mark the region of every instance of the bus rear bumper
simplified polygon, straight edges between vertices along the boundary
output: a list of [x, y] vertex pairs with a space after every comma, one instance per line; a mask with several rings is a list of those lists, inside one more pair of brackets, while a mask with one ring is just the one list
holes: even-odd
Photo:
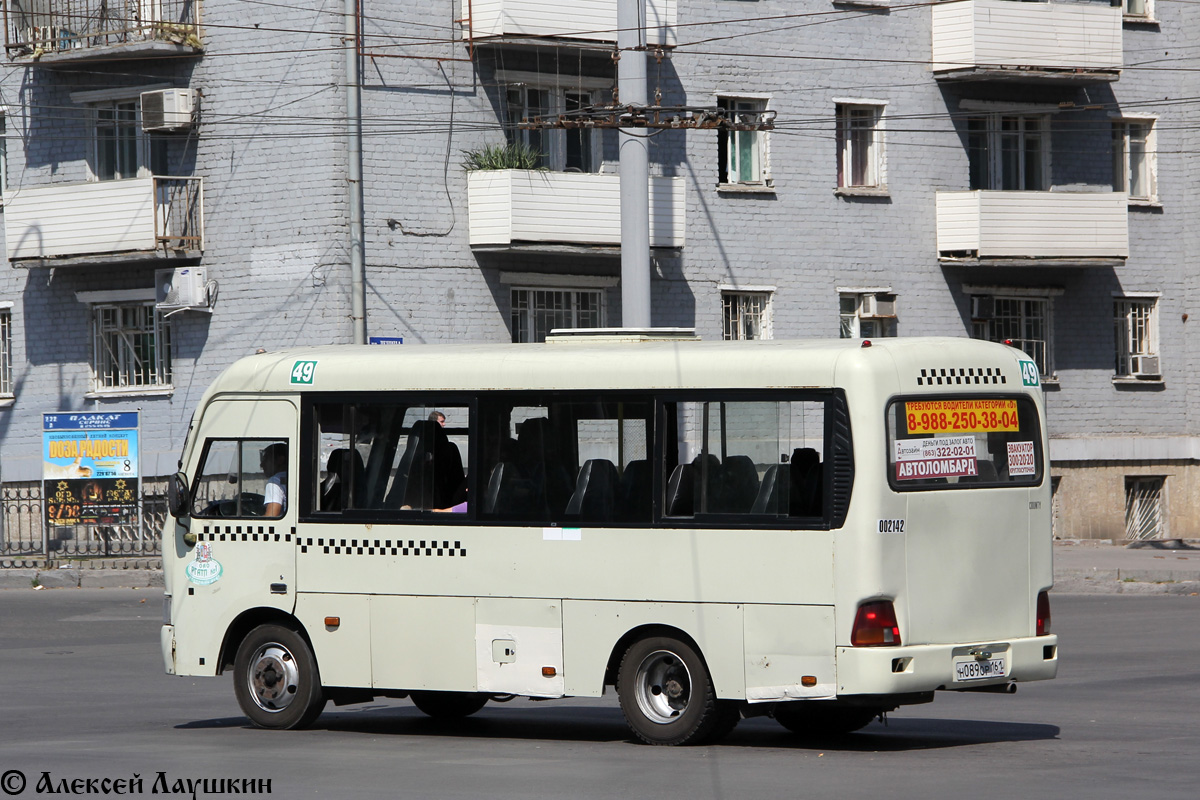
[[915, 693], [936, 690], [966, 690], [1009, 683], [1051, 679], [1056, 676], [1058, 663], [1058, 636], [1049, 635], [974, 644], [920, 645], [894, 647], [837, 647], [837, 679], [839, 695], [881, 695]]

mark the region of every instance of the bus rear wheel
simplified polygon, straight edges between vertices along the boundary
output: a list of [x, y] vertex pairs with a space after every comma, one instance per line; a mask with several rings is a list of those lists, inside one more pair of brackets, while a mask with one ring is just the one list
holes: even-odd
[[425, 714], [435, 719], [444, 720], [464, 718], [477, 712], [485, 706], [489, 696], [480, 693], [433, 691], [413, 691], [410, 696], [415, 706]]
[[795, 701], [777, 704], [774, 714], [775, 719], [786, 728], [794, 733], [808, 737], [815, 737], [848, 734], [859, 730], [867, 725], [884, 711], [880, 708], [849, 706], [833, 701]]
[[266, 624], [253, 629], [240, 644], [235, 660], [235, 694], [242, 710], [255, 726], [271, 729], [294, 729], [308, 727], [318, 718], [326, 703], [314, 654], [305, 639], [296, 630], [277, 624]]
[[629, 728], [641, 741], [656, 745], [697, 744], [715, 740], [728, 733], [738, 721], [739, 713], [736, 703], [721, 701], [717, 698], [711, 678], [703, 661], [690, 645], [668, 637], [652, 637], [636, 642], [628, 648], [621, 661], [617, 683], [620, 704]]

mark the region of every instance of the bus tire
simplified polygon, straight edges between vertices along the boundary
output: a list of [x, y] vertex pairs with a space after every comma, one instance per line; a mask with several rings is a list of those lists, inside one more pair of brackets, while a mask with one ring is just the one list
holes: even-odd
[[801, 736], [814, 737], [844, 735], [857, 731], [866, 726], [882, 713], [882, 709], [868, 707], [848, 706], [832, 701], [795, 701], [777, 704], [774, 714], [775, 719], [788, 730]]
[[298, 729], [311, 725], [321, 713], [326, 703], [315, 657], [306, 640], [294, 629], [277, 624], [264, 624], [253, 629], [239, 645], [236, 656], [234, 674], [235, 694], [242, 710], [255, 726], [270, 729]]
[[669, 637], [652, 637], [637, 641], [628, 648], [621, 661], [617, 682], [620, 704], [628, 726], [635, 736], [646, 743], [656, 745], [700, 744], [728, 733], [737, 719], [730, 716], [731, 708], [736, 714], [736, 706], [724, 705], [717, 697], [707, 668], [695, 650], [685, 643]]
[[485, 694], [465, 692], [429, 691], [413, 691], [410, 695], [412, 701], [417, 708], [429, 717], [440, 720], [448, 720], [464, 718], [476, 713], [486, 705], [489, 697]]

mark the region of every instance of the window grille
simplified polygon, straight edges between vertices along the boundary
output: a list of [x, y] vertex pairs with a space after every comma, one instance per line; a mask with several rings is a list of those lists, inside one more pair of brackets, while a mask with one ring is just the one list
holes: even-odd
[[94, 389], [98, 391], [142, 387], [162, 387], [171, 385], [170, 326], [156, 310], [153, 303], [94, 306], [94, 354], [93, 359]]
[[7, 309], [0, 309], [0, 395], [12, 395], [14, 391], [12, 372], [13, 361], [12, 356], [11, 311]]
[[595, 328], [604, 326], [603, 292], [596, 290], [568, 290], [515, 288], [511, 291], [512, 342], [544, 342], [548, 333], [556, 328]]
[[1138, 477], [1126, 479], [1125, 493], [1126, 497], [1126, 537], [1131, 540], [1141, 540], [1163, 538], [1165, 532], [1162, 508], [1162, 500], [1165, 481], [1164, 477]]
[[770, 292], [724, 292], [722, 296], [723, 314], [723, 339], [728, 340], [751, 340], [771, 338], [770, 302]]
[[1156, 300], [1151, 299], [1121, 299], [1114, 302], [1114, 327], [1116, 351], [1115, 371], [1118, 376], [1134, 376], [1146, 374], [1159, 374], [1156, 314]]
[[1039, 372], [1043, 377], [1051, 375], [1053, 371], [1050, 361], [1050, 300], [1045, 298], [1006, 297], [998, 296], [991, 298], [991, 316], [987, 319], [974, 319], [972, 323], [972, 337], [1001, 343], [1008, 342], [1025, 352], [1038, 366]]

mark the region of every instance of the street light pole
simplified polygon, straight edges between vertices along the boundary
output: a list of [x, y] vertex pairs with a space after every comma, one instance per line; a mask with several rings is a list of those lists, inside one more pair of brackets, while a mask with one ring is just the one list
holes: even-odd
[[[648, 142], [645, 135], [623, 127], [619, 132], [619, 165], [621, 212], [621, 276], [622, 326], [628, 328], [647, 328], [651, 326], [650, 296], [650, 267]], [[645, 0], [618, 0], [618, 93], [621, 106], [647, 106], [646, 27]]]

